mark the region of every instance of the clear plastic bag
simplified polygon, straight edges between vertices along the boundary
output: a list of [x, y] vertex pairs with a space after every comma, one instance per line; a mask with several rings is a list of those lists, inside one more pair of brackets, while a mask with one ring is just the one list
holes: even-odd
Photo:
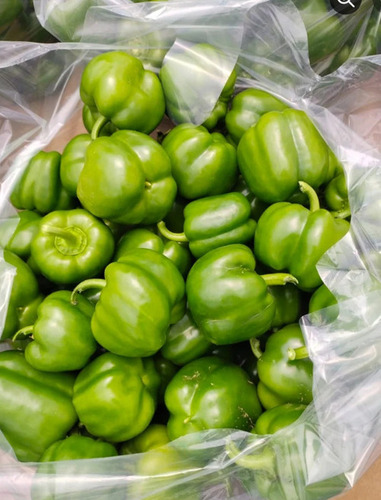
[[54, 38], [50, 33], [43, 29], [36, 17], [33, 4], [33, 0], [2, 0], [0, 7], [0, 40], [5, 40], [45, 42], [53, 42]]
[[[138, 30], [144, 25], [146, 40], [155, 40], [154, 46], [140, 43], [138, 51], [151, 61], [152, 49], [165, 51], [180, 48], [190, 52], [194, 43], [208, 42], [225, 52], [230, 60], [236, 61], [239, 77], [237, 87], [242, 89], [253, 86], [267, 90], [308, 113], [345, 168], [352, 214], [351, 231], [323, 257], [319, 264], [322, 279], [339, 299], [339, 313], [334, 321], [327, 310], [302, 318], [303, 332], [314, 367], [314, 401], [295, 424], [271, 436], [257, 436], [238, 431], [220, 430], [187, 435], [160, 449], [141, 455], [128, 455], [115, 458], [41, 464], [18, 463], [3, 435], [0, 441], [0, 497], [7, 499], [31, 498], [42, 500], [49, 495], [64, 499], [148, 498], [221, 499], [227, 498], [316, 499], [329, 498], [351, 486], [380, 453], [381, 405], [378, 395], [381, 382], [381, 285], [380, 185], [381, 179], [381, 105], [379, 91], [381, 84], [381, 56], [366, 57], [347, 62], [334, 74], [321, 78], [309, 67], [306, 32], [293, 4], [282, 0], [256, 2], [239, 9], [236, 2], [222, 0], [214, 3], [181, 3], [181, 10], [176, 2], [130, 5], [127, 10], [110, 9], [100, 25], [94, 23], [96, 9], [88, 11], [86, 23], [94, 32], [119, 33], [118, 27], [123, 27], [123, 42], [113, 47], [133, 51]], [[8, 200], [13, 186], [31, 156], [54, 140], [58, 142], [64, 130], [73, 128], [79, 119], [80, 103], [78, 88], [81, 72], [86, 62], [96, 54], [110, 49], [110, 45], [73, 44], [39, 45], [2, 43], [0, 47], [3, 56], [0, 62], [1, 158], [0, 218], [15, 214]], [[0, 260], [1, 288], [0, 318], [3, 323], [14, 270]], [[201, 84], [198, 94], [189, 94], [188, 109], [199, 109], [193, 99], [216, 98], [224, 82], [214, 78], [207, 93]], [[194, 123], [201, 123], [204, 117], [202, 112], [193, 115]], [[232, 28], [225, 39], [220, 38], [227, 26]]]

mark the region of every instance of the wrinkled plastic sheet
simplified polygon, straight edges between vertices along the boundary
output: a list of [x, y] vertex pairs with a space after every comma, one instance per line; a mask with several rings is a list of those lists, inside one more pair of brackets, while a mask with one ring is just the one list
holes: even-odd
[[[166, 450], [175, 450], [178, 455], [177, 466], [156, 476], [144, 473], [143, 455], [131, 455], [105, 459], [42, 464], [35, 475], [37, 464], [18, 463], [4, 437], [0, 438], [0, 497], [6, 499], [30, 498], [31, 484], [39, 484], [64, 498], [122, 498], [180, 498], [189, 499], [260, 498], [258, 473], [251, 469], [239, 466], [226, 450], [233, 443], [240, 451], [237, 459], [273, 455], [272, 472], [285, 499], [327, 498], [352, 485], [380, 453], [381, 409], [379, 390], [381, 383], [381, 204], [380, 200], [381, 184], [381, 56], [364, 57], [347, 62], [334, 74], [321, 78], [309, 67], [306, 32], [293, 4], [282, 0], [256, 2], [250, 9], [240, 11], [231, 6], [231, 21], [227, 1], [213, 3], [214, 11], [204, 2], [204, 11], [190, 17], [187, 8], [181, 12], [175, 2], [134, 5], [135, 13], [121, 19], [126, 36], [124, 45], [113, 45], [115, 49], [132, 50], [127, 35], [130, 26], [131, 39], [135, 38], [136, 23], [149, 25], [148, 32], [153, 33], [153, 22], [157, 27], [156, 37], [173, 29], [176, 37], [168, 48], [164, 37], [165, 56], [175, 61], [181, 49], [192, 52], [192, 43], [208, 42], [225, 51], [228, 61], [236, 61], [239, 76], [237, 88], [256, 87], [270, 91], [291, 105], [306, 110], [345, 168], [352, 216], [351, 231], [323, 257], [318, 266], [322, 279], [339, 300], [339, 312], [336, 320], [326, 311], [303, 317], [301, 322], [307, 346], [314, 365], [313, 402], [295, 424], [271, 436], [258, 437], [239, 431], [219, 430], [193, 434], [179, 439], [162, 449], [152, 452], [164, 463]], [[15, 214], [8, 200], [12, 188], [31, 156], [59, 137], [64, 129], [71, 126], [81, 107], [78, 86], [82, 69], [90, 58], [111, 47], [86, 43], [42, 45], [2, 43], [0, 47], [0, 170], [3, 180], [0, 190], [0, 218]], [[194, 93], [189, 95], [188, 108], [202, 110], [193, 116], [194, 124], [204, 120], [203, 105], [210, 106], [211, 95], [216, 102], [223, 82], [211, 77], [209, 88], [199, 88], [197, 104]], [[0, 327], [3, 322], [14, 270], [0, 260]], [[151, 48], [140, 44], [139, 53], [149, 66]], [[219, 5], [224, 14], [221, 18], [221, 32], [216, 14]], [[235, 28], [226, 33], [228, 22]]]

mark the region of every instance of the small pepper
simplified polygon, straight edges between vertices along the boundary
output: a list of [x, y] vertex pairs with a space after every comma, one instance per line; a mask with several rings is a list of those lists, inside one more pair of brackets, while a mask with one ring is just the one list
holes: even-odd
[[26, 210], [20, 212], [15, 216], [8, 219], [0, 223], [0, 246], [14, 253], [23, 259], [29, 259], [31, 252], [31, 243], [38, 230], [41, 218], [41, 216], [35, 212]]
[[259, 435], [272, 434], [283, 428], [288, 426], [297, 420], [302, 414], [306, 408], [307, 405], [287, 403], [268, 410], [261, 414], [256, 423], [255, 429], [251, 432]]

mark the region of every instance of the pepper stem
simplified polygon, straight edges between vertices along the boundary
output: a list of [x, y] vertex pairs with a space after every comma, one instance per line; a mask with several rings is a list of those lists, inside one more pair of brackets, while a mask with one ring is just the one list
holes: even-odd
[[330, 212], [331, 214], [334, 218], [345, 219], [351, 215], [351, 212], [349, 208]]
[[71, 295], [71, 303], [74, 305], [78, 304], [77, 303], [76, 298], [77, 294], [83, 293], [86, 290], [95, 288], [102, 289], [106, 286], [106, 280], [102, 279], [87, 279], [89, 280], [85, 280], [77, 285], [73, 291]]
[[263, 353], [260, 347], [260, 341], [256, 338], [251, 338], [250, 341], [250, 345], [253, 353], [256, 358], [259, 359], [263, 354]]
[[266, 448], [260, 453], [253, 455], [246, 455], [239, 457], [241, 453], [235, 444], [231, 440], [226, 446], [226, 450], [229, 457], [233, 461], [240, 466], [251, 469], [256, 470], [266, 470], [271, 471], [275, 473], [274, 469], [275, 465], [273, 453], [267, 448]]
[[294, 360], [299, 360], [308, 358], [309, 356], [308, 350], [306, 346], [305, 346], [294, 349], [295, 348], [288, 348], [288, 356], [289, 360], [293, 361]]
[[286, 273], [271, 273], [273, 274], [260, 275], [263, 280], [265, 281], [267, 286], [282, 285], [286, 285], [287, 283], [291, 283], [295, 285], [299, 284], [298, 283], [298, 281], [293, 275]]
[[162, 235], [163, 236], [169, 240], [180, 242], [187, 242], [189, 241], [185, 235], [185, 233], [175, 233], [167, 229], [166, 225], [164, 221], [160, 221], [157, 225], [159, 231]]
[[109, 120], [109, 119], [103, 116], [100, 116], [96, 121], [93, 126], [91, 133], [91, 139], [94, 140], [97, 138], [98, 138], [100, 132], [103, 127]]
[[314, 212], [320, 209], [320, 203], [316, 192], [310, 185], [303, 181], [299, 181], [299, 186], [300, 190], [308, 196], [310, 207], [310, 212]]
[[15, 341], [20, 339], [20, 337], [25, 338], [32, 336], [34, 331], [34, 326], [32, 325], [28, 326], [27, 326], [17, 331], [12, 338], [12, 341]]
[[76, 243], [78, 240], [78, 236], [72, 232], [65, 229], [47, 225], [42, 225], [40, 228], [41, 231], [45, 233], [53, 235], [61, 238], [67, 241]]

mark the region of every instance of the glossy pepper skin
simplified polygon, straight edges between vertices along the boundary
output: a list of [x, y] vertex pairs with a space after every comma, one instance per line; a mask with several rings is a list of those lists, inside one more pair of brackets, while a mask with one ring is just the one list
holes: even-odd
[[151, 224], [160, 221], [169, 211], [176, 196], [177, 188], [171, 172], [171, 162], [165, 150], [152, 138], [139, 132], [123, 130], [117, 132], [110, 137], [99, 137], [88, 146], [85, 163], [79, 177], [77, 192], [78, 197], [84, 207], [94, 215], [115, 222], [123, 224]]
[[211, 250], [223, 246], [236, 243], [244, 243], [253, 238], [256, 226], [256, 222], [250, 218], [251, 208], [249, 203], [245, 197], [239, 193], [233, 192], [215, 196], [207, 197], [190, 202], [184, 209], [184, 232], [177, 235], [167, 230], [163, 223], [159, 223], [158, 227], [164, 236], [170, 239], [180, 239], [189, 242], [189, 247], [194, 257], [198, 258], [204, 255]]
[[169, 438], [172, 440], [189, 433], [208, 429], [223, 428], [234, 428], [248, 431], [252, 429], [262, 410], [257, 397], [255, 385], [251, 382], [248, 375], [239, 367], [216, 357], [204, 357], [191, 362], [180, 369], [168, 386], [165, 395], [165, 403], [170, 413], [170, 417], [167, 425]]
[[44, 462], [84, 459], [109, 457], [118, 455], [116, 448], [112, 444], [85, 436], [77, 435], [71, 435], [65, 439], [55, 442], [45, 451], [39, 461]]
[[337, 300], [336, 298], [326, 285], [322, 284], [319, 288], [318, 287], [312, 295], [309, 302], [309, 313], [313, 313], [325, 308], [337, 305]]
[[[244, 245], [236, 244], [218, 248], [209, 252], [196, 261], [189, 274], [186, 285], [188, 306], [197, 325], [208, 340], [218, 345], [236, 343], [264, 333], [270, 328], [275, 314], [275, 305], [274, 300], [268, 289], [268, 284], [285, 284], [287, 280], [293, 281], [291, 276], [268, 275], [261, 277], [255, 271], [255, 259], [250, 249]], [[271, 282], [274, 277], [276, 282]]]
[[229, 191], [235, 183], [237, 178], [237, 165], [235, 148], [227, 142], [224, 136], [219, 133], [209, 133], [205, 127], [188, 124], [181, 124], [172, 129], [161, 144], [169, 156], [172, 164], [172, 173], [178, 187], [179, 194], [185, 198], [190, 200], [224, 193]]
[[38, 230], [41, 218], [41, 216], [36, 212], [25, 210], [17, 214], [17, 216], [11, 217], [3, 222], [0, 223], [0, 247], [10, 251], [17, 255], [24, 260], [29, 258], [31, 251], [31, 243]]
[[[180, 54], [173, 54], [171, 58], [167, 58], [161, 68], [160, 73], [160, 78], [162, 83], [165, 96], [167, 112], [172, 120], [177, 124], [184, 123], [189, 121], [189, 109], [186, 102], [183, 98], [185, 89], [192, 93], [197, 92], [201, 89], [210, 89], [211, 73], [213, 67], [217, 68], [226, 67], [226, 56], [222, 51], [211, 45], [206, 43], [200, 43], [192, 46], [192, 47]], [[234, 91], [236, 76], [236, 71], [233, 69], [229, 75], [226, 74], [226, 81], [217, 102], [215, 102], [215, 89], [212, 89], [210, 98], [208, 104], [214, 102], [214, 108], [203, 124], [206, 128], [210, 129], [214, 128], [221, 119], [225, 116], [227, 109], [227, 104]]]
[[73, 206], [73, 199], [62, 185], [60, 179], [60, 167], [61, 155], [57, 152], [47, 152], [41, 151], [31, 159], [22, 176], [16, 185], [10, 197], [11, 202], [17, 209], [36, 210], [42, 214], [46, 214], [54, 210], [65, 210]]
[[287, 270], [299, 280], [298, 286], [303, 290], [310, 291], [322, 284], [316, 265], [325, 252], [345, 235], [349, 229], [349, 224], [346, 220], [336, 219], [326, 210], [320, 208], [316, 194], [309, 186], [301, 184], [302, 189], [310, 194], [310, 209], [298, 204], [293, 204], [286, 202], [281, 202], [273, 204], [263, 213], [258, 222], [254, 244], [254, 254], [265, 264], [276, 270]]
[[316, 188], [329, 181], [333, 177], [336, 163], [332, 162], [334, 158], [320, 134], [306, 114], [302, 111], [291, 109], [286, 109], [282, 112], [274, 111], [264, 114], [258, 121], [255, 126], [248, 129], [242, 137], [237, 149], [237, 157], [240, 170], [250, 190], [263, 201], [270, 203], [288, 200], [298, 188], [298, 182], [303, 181]]
[[109, 441], [113, 443], [125, 441], [138, 435], [147, 428], [155, 412], [157, 393], [160, 381], [151, 359], [129, 358], [110, 353], [105, 353], [94, 360], [82, 370], [75, 381], [73, 403], [80, 420], [91, 434]]
[[134, 438], [124, 443], [122, 443], [119, 449], [120, 454], [127, 454], [144, 453], [152, 449], [159, 448], [169, 443], [169, 439], [166, 425], [160, 424], [151, 424], [140, 434]]
[[90, 325], [94, 307], [85, 297], [78, 296], [76, 306], [71, 304], [71, 292], [62, 290], [54, 292], [45, 298], [37, 311], [37, 318], [34, 324], [20, 330], [16, 336], [23, 335], [33, 335], [33, 341], [28, 344], [25, 350], [25, 358], [28, 363], [35, 368], [42, 371], [55, 372], [78, 370], [84, 367], [96, 350], [97, 344], [92, 334]]
[[63, 186], [71, 196], [76, 196], [77, 187], [80, 174], [84, 166], [87, 148], [91, 144], [92, 140], [90, 134], [81, 134], [76, 136], [68, 142], [63, 151], [60, 166], [60, 179]]
[[13, 279], [12, 287], [4, 327], [1, 335], [1, 339], [6, 339], [15, 334], [18, 329], [25, 325], [25, 318], [34, 320], [36, 312], [36, 304], [40, 299], [40, 295], [38, 283], [36, 278], [29, 266], [16, 255], [8, 251], [4, 251], [4, 258], [5, 262], [14, 267], [16, 273]]
[[118, 242], [114, 259], [116, 262], [127, 253], [138, 248], [146, 248], [162, 254], [173, 262], [179, 270], [183, 276], [186, 276], [192, 264], [192, 257], [187, 247], [183, 244], [173, 241], [168, 240], [145, 228], [137, 228], [127, 232]]
[[87, 105], [92, 112], [97, 111], [108, 121], [112, 122], [117, 128], [135, 130], [148, 134], [152, 132], [164, 117], [165, 105], [163, 91], [158, 77], [150, 71], [145, 70], [141, 62], [133, 56], [121, 51], [115, 51], [102, 54], [95, 57], [88, 63], [82, 75], [80, 87], [81, 100]]
[[225, 121], [227, 129], [234, 142], [238, 144], [244, 133], [251, 127], [255, 125], [261, 116], [270, 111], [284, 111], [288, 106], [268, 92], [258, 89], [248, 89], [241, 92], [234, 97], [231, 104], [231, 108], [226, 115]]
[[168, 259], [159, 253], [146, 249], [138, 249], [128, 253], [118, 262], [109, 264], [105, 271], [105, 280], [88, 280], [78, 285], [73, 294], [74, 302], [76, 294], [90, 288], [102, 288], [100, 298], [96, 306], [91, 324], [93, 335], [100, 345], [110, 351], [124, 356], [135, 357], [145, 357], [153, 355], [161, 348], [165, 341], [167, 329], [172, 321], [173, 310], [178, 315], [178, 307], [183, 304], [183, 300], [185, 288], [183, 278], [174, 264]]
[[32, 243], [32, 257], [43, 275], [55, 284], [72, 284], [99, 274], [111, 259], [114, 251], [114, 239], [111, 231], [104, 223], [82, 208], [68, 211], [54, 211], [44, 217], [41, 221], [39, 229]]
[[41, 372], [33, 368], [26, 361], [22, 352], [16, 351], [2, 351], [0, 355], [0, 395], [1, 403], [0, 428], [11, 445], [20, 461], [38, 461], [47, 448], [56, 441], [63, 438], [75, 423], [77, 418], [72, 402], [74, 375], [63, 373], [56, 374]]
[[269, 287], [269, 293], [273, 296], [275, 303], [275, 314], [272, 323], [272, 328], [278, 328], [284, 325], [298, 321], [301, 315], [301, 309], [302, 303], [300, 290], [295, 286], [291, 284], [286, 284], [285, 286]]
[[324, 192], [324, 196], [326, 205], [329, 210], [335, 212], [336, 216], [346, 217], [350, 215], [350, 209], [349, 205], [348, 192], [346, 184], [345, 173], [340, 173], [331, 180], [326, 187]]
[[186, 312], [182, 319], [170, 327], [164, 344], [161, 350], [162, 356], [177, 365], [182, 366], [206, 354], [211, 348], [213, 344], [208, 340], [196, 325], [191, 315], [190, 311], [186, 311]]
[[255, 428], [252, 432], [259, 435], [272, 434], [296, 421], [302, 414], [306, 408], [307, 405], [287, 403], [266, 411], [260, 415], [256, 423]]
[[293, 349], [304, 346], [304, 339], [300, 328], [298, 324], [291, 324], [272, 334], [268, 339], [266, 343], [265, 351], [262, 353], [254, 348], [254, 352], [258, 357], [258, 373], [260, 381], [273, 393], [277, 396], [283, 399], [283, 403], [308, 404], [312, 401], [312, 362], [308, 359], [300, 359], [290, 360], [288, 353], [289, 347]]

